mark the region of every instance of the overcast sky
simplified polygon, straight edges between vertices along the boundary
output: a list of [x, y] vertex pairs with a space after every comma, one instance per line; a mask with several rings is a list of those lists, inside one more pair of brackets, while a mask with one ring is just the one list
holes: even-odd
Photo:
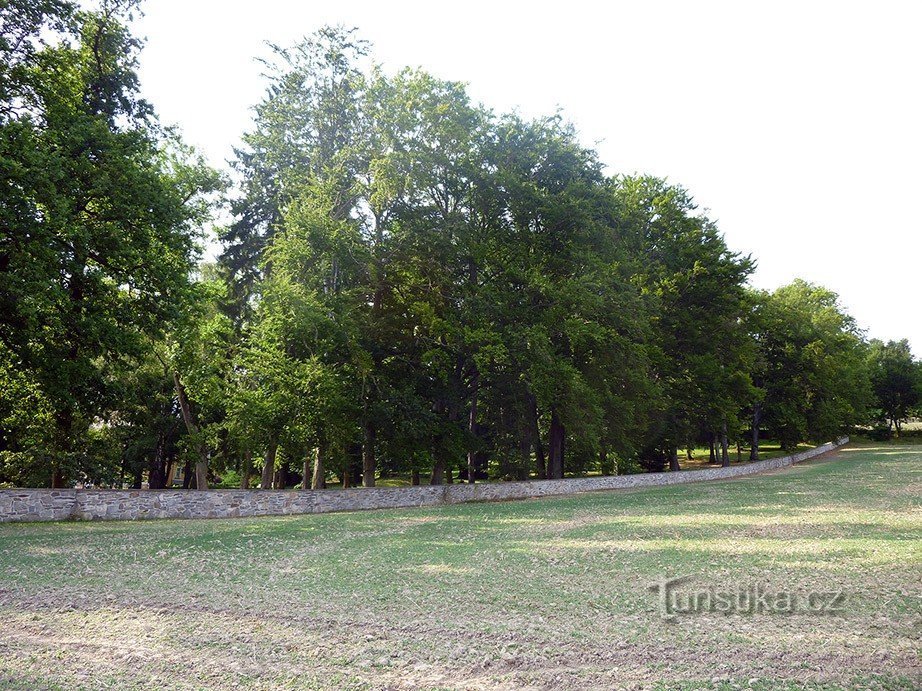
[[437, 2], [148, 0], [134, 29], [147, 39], [141, 67], [142, 88], [165, 122], [180, 124], [187, 141], [203, 151], [214, 165], [224, 166], [265, 89], [255, 57], [267, 55], [265, 40], [287, 45], [327, 23], [354, 26], [374, 45], [374, 57], [389, 70], [418, 65], [440, 77], [467, 82], [473, 98], [498, 111], [517, 109], [525, 116], [548, 114], [559, 106], [577, 126], [586, 144], [595, 144], [610, 172], [649, 172], [685, 186], [718, 223], [730, 246], [759, 260], [753, 284], [771, 289], [800, 276], [833, 289], [872, 338], [911, 338], [916, 353], [922, 356], [922, 251], [922, 217], [918, 208], [922, 189], [922, 2], [682, 2], [558, 2], [545, 8], [539, 2]]

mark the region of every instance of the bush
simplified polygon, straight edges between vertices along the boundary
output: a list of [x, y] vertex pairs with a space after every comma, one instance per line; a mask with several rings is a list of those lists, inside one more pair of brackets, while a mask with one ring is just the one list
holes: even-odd
[[619, 456], [617, 459], [617, 471], [618, 475], [623, 475], [636, 474], [645, 472], [644, 468], [638, 460], [633, 458], [623, 458]]
[[240, 487], [241, 477], [235, 470], [230, 469], [222, 472], [219, 481], [211, 484], [211, 487], [215, 489], [236, 489]]

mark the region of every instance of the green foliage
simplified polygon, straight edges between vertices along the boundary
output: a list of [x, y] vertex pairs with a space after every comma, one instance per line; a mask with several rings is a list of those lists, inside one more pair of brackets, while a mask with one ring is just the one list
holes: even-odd
[[0, 343], [0, 482], [21, 486], [31, 486], [45, 483], [47, 460], [42, 451], [53, 440], [50, 431], [53, 426], [53, 409], [38, 384], [15, 356], [4, 344]]
[[264, 483], [289, 484], [306, 459], [316, 459], [318, 478], [372, 484], [378, 475], [427, 471], [435, 483], [458, 471], [470, 478], [558, 477], [570, 473], [679, 469], [678, 451], [718, 438], [739, 441], [754, 411], [787, 448], [809, 438], [822, 442], [865, 420], [873, 381], [877, 416], [897, 426], [919, 402], [919, 367], [904, 344], [867, 345], [830, 291], [798, 281], [769, 295], [746, 290], [754, 262], [729, 250], [718, 229], [682, 187], [648, 176], [607, 177], [597, 156], [559, 114], [534, 120], [496, 114], [471, 100], [464, 86], [412, 68], [389, 74], [369, 61], [369, 47], [350, 30], [326, 27], [291, 48], [272, 47], [266, 92], [233, 163], [238, 183], [218, 265], [196, 265], [198, 240], [221, 180], [173, 135], [157, 125], [151, 106], [138, 97], [137, 41], [123, 24], [133, 5], [103, 3], [98, 12], [78, 12], [67, 2], [4, 4], [0, 29], [0, 167], [9, 183], [0, 188], [0, 228], [0, 268], [0, 482], [122, 482], [160, 487], [178, 464], [203, 487], [210, 479], [245, 484], [262, 462]]
[[649, 306], [653, 330], [647, 345], [661, 389], [660, 410], [647, 436], [647, 467], [656, 468], [662, 463], [664, 452], [673, 457], [677, 449], [687, 446], [700, 426], [713, 431], [727, 424], [732, 429], [739, 427], [740, 402], [754, 398], [751, 374], [754, 353], [744, 319], [749, 306], [744, 284], [754, 267], [753, 262], [730, 251], [711, 220], [699, 213], [687, 191], [655, 178], [623, 178], [612, 181], [617, 230], [634, 251], [634, 282]]
[[895, 427], [898, 435], [901, 431], [902, 423], [913, 414], [919, 412], [919, 407], [922, 402], [922, 364], [913, 357], [908, 340], [890, 341], [886, 343], [877, 340], [871, 341], [868, 353], [868, 363], [876, 417], [886, 422], [890, 428]]
[[[46, 472], [58, 482], [94, 473], [94, 429], [119, 405], [118, 382], [149, 352], [149, 345], [175, 317], [189, 285], [188, 277], [194, 265], [197, 233], [207, 214], [206, 194], [217, 187], [217, 176], [155, 124], [150, 106], [137, 96], [136, 58], [139, 42], [120, 24], [119, 7], [106, 2], [98, 12], [71, 12], [67, 4], [48, 2], [33, 7], [18, 2], [2, 6], [2, 49], [14, 60], [3, 73], [0, 109], [0, 165], [7, 183], [0, 188], [0, 341], [14, 356], [24, 376], [53, 413], [52, 433], [42, 446]], [[12, 444], [35, 446], [17, 435]]]
[[837, 296], [829, 290], [799, 280], [770, 294], [761, 294], [753, 321], [761, 354], [762, 370], [759, 374], [764, 398], [764, 422], [787, 449], [804, 439], [820, 441], [833, 438], [864, 420], [870, 396], [869, 380], [866, 365], [866, 347], [854, 322], [839, 306]]

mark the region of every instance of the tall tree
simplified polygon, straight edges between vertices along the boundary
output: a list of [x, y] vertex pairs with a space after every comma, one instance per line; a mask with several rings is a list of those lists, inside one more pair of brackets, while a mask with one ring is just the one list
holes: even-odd
[[333, 190], [336, 217], [345, 219], [354, 207], [352, 192], [355, 169], [352, 147], [360, 129], [359, 101], [364, 88], [365, 77], [359, 64], [367, 53], [367, 43], [355, 37], [355, 31], [336, 27], [324, 27], [290, 49], [271, 44], [272, 57], [264, 62], [269, 83], [263, 100], [255, 107], [254, 128], [243, 136], [243, 146], [237, 149], [233, 167], [240, 184], [240, 194], [230, 202], [234, 220], [222, 235], [224, 250], [220, 260], [228, 270], [235, 297], [229, 304], [236, 319], [245, 319], [259, 279], [272, 265], [263, 261], [263, 251], [282, 224], [288, 206], [305, 184], [319, 183]]
[[[67, 13], [65, 3], [46, 2], [33, 7], [18, 2], [3, 5], [3, 34], [18, 26], [19, 42], [13, 42], [14, 64], [3, 72], [3, 102], [0, 107], [0, 163], [5, 171], [3, 235], [0, 239], [0, 294], [8, 309], [3, 312], [0, 336], [37, 382], [54, 411], [54, 439], [49, 445], [49, 474], [54, 487], [73, 480], [86, 456], [79, 448], [93, 421], [115, 407], [113, 384], [122, 368], [144, 355], [148, 336], [157, 334], [174, 315], [194, 263], [198, 231], [207, 214], [206, 194], [217, 187], [218, 177], [157, 125], [149, 105], [139, 97], [136, 71], [139, 43], [121, 23], [134, 4], [104, 2], [99, 11]], [[61, 31], [42, 46], [43, 32], [50, 28]]]
[[729, 250], [713, 222], [699, 212], [687, 191], [652, 177], [625, 177], [613, 180], [613, 194], [618, 205], [616, 223], [633, 248], [635, 280], [652, 312], [653, 332], [650, 351], [661, 392], [663, 406], [658, 420], [651, 426], [645, 455], [647, 468], [658, 469], [668, 461], [671, 470], [679, 470], [678, 449], [687, 448], [701, 424], [713, 431], [735, 426], [741, 403], [752, 396], [750, 373], [752, 348], [742, 320], [748, 310], [745, 283], [754, 266], [752, 261]]
[[866, 348], [853, 318], [844, 312], [835, 293], [800, 279], [762, 298], [759, 346], [765, 366], [762, 384], [764, 395], [762, 413], [765, 424], [787, 450], [803, 440], [828, 441], [864, 419], [871, 392], [866, 361]]

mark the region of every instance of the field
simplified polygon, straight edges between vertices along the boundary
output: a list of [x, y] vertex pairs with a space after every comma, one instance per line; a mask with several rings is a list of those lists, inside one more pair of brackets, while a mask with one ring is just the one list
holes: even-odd
[[[863, 445], [775, 473], [726, 482], [592, 494], [569, 498], [362, 513], [226, 521], [1, 525], [0, 534], [0, 688], [26, 689], [593, 688], [881, 688], [916, 688], [921, 684], [919, 655], [922, 515], [919, 510], [922, 445]], [[652, 582], [682, 575], [685, 591], [755, 589], [804, 601], [809, 593], [822, 593], [835, 611], [684, 612], [664, 619]]]

